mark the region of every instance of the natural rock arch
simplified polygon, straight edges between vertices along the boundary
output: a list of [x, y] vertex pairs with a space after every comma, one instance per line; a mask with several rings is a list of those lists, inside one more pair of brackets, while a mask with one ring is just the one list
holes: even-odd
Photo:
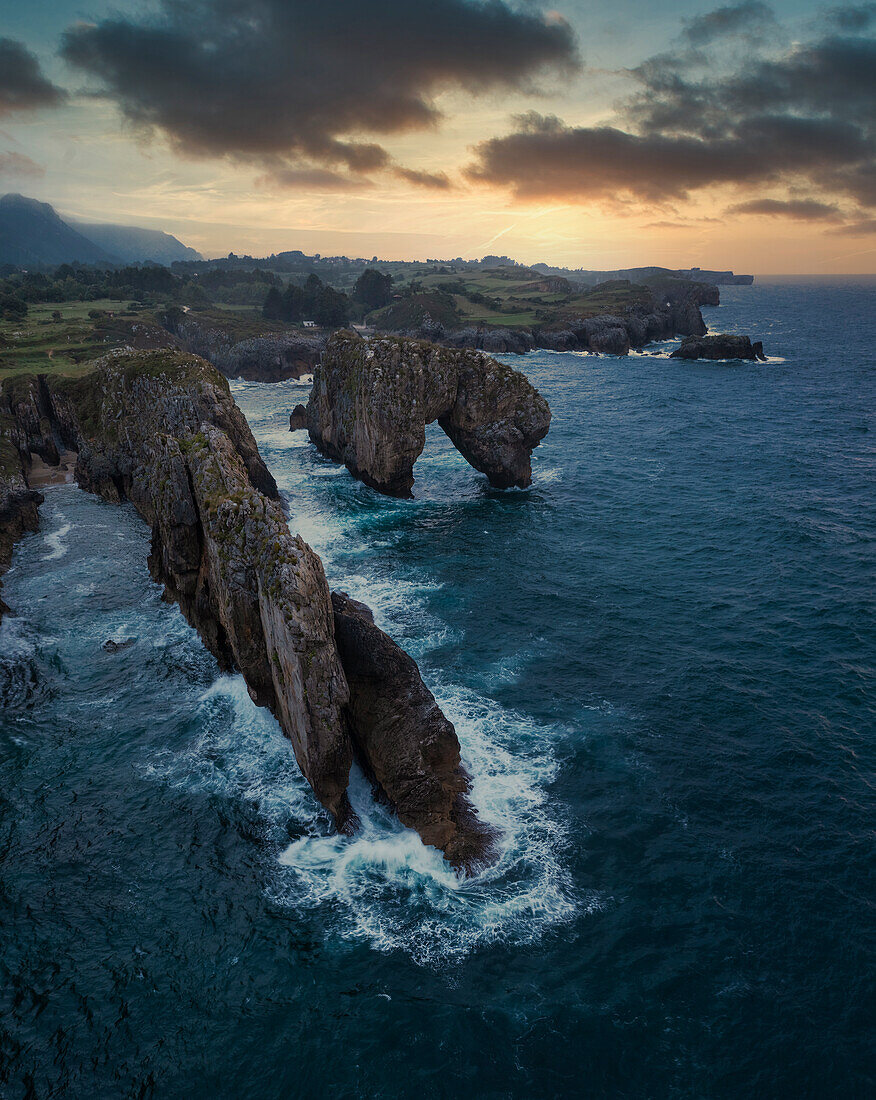
[[425, 445], [425, 426], [436, 420], [466, 460], [497, 488], [526, 487], [531, 483], [531, 453], [548, 431], [551, 413], [546, 401], [522, 374], [476, 350], [448, 348], [416, 340], [388, 337], [366, 339], [345, 331], [330, 338], [314, 373], [314, 381], [307, 409], [307, 425], [311, 440], [327, 456], [346, 465], [352, 474], [380, 492], [397, 497], [411, 497], [413, 467]]

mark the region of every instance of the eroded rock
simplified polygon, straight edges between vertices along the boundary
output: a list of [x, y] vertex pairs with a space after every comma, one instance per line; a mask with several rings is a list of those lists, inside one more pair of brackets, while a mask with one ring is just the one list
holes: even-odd
[[672, 352], [671, 358], [691, 360], [703, 359], [716, 360], [755, 360], [766, 361], [762, 341], [751, 342], [750, 337], [732, 334], [719, 334], [709, 336], [689, 337], [684, 340], [679, 348]]
[[468, 797], [471, 782], [461, 763], [459, 742], [452, 723], [444, 716], [424, 682], [413, 659], [374, 624], [371, 610], [342, 593], [331, 593], [337, 643], [350, 691], [348, 710], [355, 752], [369, 778], [403, 823], [417, 830], [425, 842], [440, 849], [452, 865], [472, 872], [494, 861], [497, 832], [480, 821]]
[[550, 411], [546, 401], [523, 375], [477, 351], [452, 349], [411, 339], [380, 337], [367, 341], [354, 333], [340, 332], [331, 337], [317, 367], [307, 411], [307, 424], [311, 440], [326, 456], [346, 464], [351, 473], [382, 493], [404, 497], [411, 496], [414, 464], [425, 446], [425, 426], [436, 419], [466, 459], [498, 488], [525, 487], [531, 483], [531, 452], [549, 430]]

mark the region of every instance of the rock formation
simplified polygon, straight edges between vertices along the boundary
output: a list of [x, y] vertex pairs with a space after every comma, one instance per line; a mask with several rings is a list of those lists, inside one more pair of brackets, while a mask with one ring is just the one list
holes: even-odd
[[403, 823], [417, 830], [425, 842], [442, 850], [451, 863], [471, 871], [490, 861], [496, 833], [480, 822], [468, 798], [469, 779], [461, 764], [459, 743], [453, 726], [445, 717], [422, 680], [414, 660], [375, 625], [369, 608], [336, 591], [332, 596], [337, 644], [350, 690], [349, 721], [356, 752], [381, 796], [388, 802]]
[[23, 530], [35, 527], [38, 494], [30, 493], [23, 476], [34, 452], [56, 463], [62, 447], [77, 451], [76, 478], [80, 486], [112, 501], [129, 500], [152, 528], [150, 571], [195, 627], [222, 667], [241, 671], [254, 702], [271, 709], [292, 745], [302, 772], [341, 831], [353, 831], [357, 823], [346, 793], [354, 755], [401, 817], [460, 869], [479, 867], [489, 858], [494, 834], [480, 823], [465, 796], [468, 784], [460, 765], [458, 739], [419, 676], [416, 664], [374, 625], [366, 608], [338, 596], [334, 606], [320, 559], [301, 538], [290, 533], [274, 480], [263, 463], [245, 418], [233, 401], [226, 381], [204, 360], [180, 352], [145, 353], [114, 353], [95, 363], [92, 373], [72, 379], [24, 379], [4, 388], [0, 414], [0, 556]]
[[163, 318], [166, 329], [173, 335], [181, 348], [207, 359], [226, 377], [265, 382], [275, 382], [311, 373], [323, 347], [324, 338], [320, 336], [306, 336], [293, 333], [266, 333], [238, 339], [225, 327], [199, 315], [178, 310], [168, 310]]
[[404, 497], [411, 496], [414, 464], [425, 446], [425, 425], [436, 420], [463, 456], [497, 488], [526, 487], [531, 483], [531, 452], [549, 430], [550, 412], [547, 403], [523, 375], [477, 351], [450, 349], [418, 341], [392, 337], [376, 337], [368, 341], [351, 332], [339, 332], [331, 336], [314, 374], [314, 382], [307, 408], [307, 423], [311, 440], [327, 456], [346, 465], [354, 475], [382, 493]]
[[690, 360], [702, 359], [719, 360], [755, 360], [766, 361], [762, 341], [752, 342], [749, 337], [731, 334], [709, 335], [711, 336], [689, 337], [684, 340], [679, 348], [672, 352], [671, 358]]
[[289, 430], [294, 431], [306, 429], [307, 425], [306, 413], [306, 409], [304, 405], [299, 403], [294, 408], [290, 416], [290, 421]]
[[[15, 542], [27, 531], [35, 531], [38, 527], [38, 506], [43, 500], [42, 495], [28, 487], [21, 466], [17, 450], [11, 440], [14, 428], [11, 418], [0, 413], [0, 590], [2, 590], [2, 575], [9, 567]], [[0, 596], [0, 620], [8, 609]]]

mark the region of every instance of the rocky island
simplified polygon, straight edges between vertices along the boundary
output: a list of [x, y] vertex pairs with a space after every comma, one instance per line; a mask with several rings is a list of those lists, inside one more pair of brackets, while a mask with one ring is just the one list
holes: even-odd
[[311, 440], [327, 456], [346, 465], [354, 476], [386, 495], [409, 497], [413, 483], [413, 466], [425, 446], [425, 426], [436, 420], [462, 455], [497, 488], [526, 487], [531, 483], [531, 453], [550, 428], [550, 407], [524, 375], [475, 350], [453, 350], [417, 340], [387, 337], [366, 340], [354, 333], [340, 332], [331, 337], [317, 366], [305, 417]]
[[304, 541], [290, 532], [275, 483], [224, 378], [204, 360], [182, 352], [111, 353], [80, 378], [21, 376], [4, 382], [0, 399], [0, 569], [7, 567], [13, 541], [36, 526], [40, 496], [27, 486], [28, 473], [37, 461], [57, 466], [62, 449], [76, 452], [75, 480], [83, 488], [113, 502], [129, 500], [152, 529], [149, 571], [183, 612], [223, 668], [240, 670], [255, 703], [270, 708], [291, 743], [301, 770], [340, 831], [353, 832], [358, 824], [347, 794], [351, 764], [357, 759], [383, 799], [461, 872], [472, 872], [492, 861], [496, 832], [480, 820], [468, 797], [469, 783], [456, 734], [421, 678], [415, 662], [375, 625], [367, 608], [330, 591], [320, 559]]
[[679, 348], [672, 352], [670, 358], [690, 360], [706, 359], [713, 360], [751, 360], [766, 361], [762, 341], [753, 342], [746, 336], [725, 333], [713, 335], [692, 336], [685, 339]]

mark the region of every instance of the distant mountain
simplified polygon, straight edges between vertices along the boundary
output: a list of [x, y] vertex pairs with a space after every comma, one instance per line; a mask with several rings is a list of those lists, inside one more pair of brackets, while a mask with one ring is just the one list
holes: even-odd
[[0, 197], [0, 263], [24, 266], [56, 265], [66, 262], [97, 263], [119, 263], [152, 262], [168, 265], [177, 260], [202, 260], [201, 255], [172, 236], [160, 231], [108, 224], [68, 223], [61, 218], [51, 205], [17, 194], [8, 194]]
[[78, 230], [106, 252], [126, 263], [143, 262], [147, 261], [167, 265], [178, 260], [199, 261], [204, 258], [194, 249], [183, 244], [175, 237], [162, 231], [110, 224], [91, 224], [77, 221], [73, 223]]
[[0, 197], [0, 262], [23, 266], [48, 265], [74, 261], [85, 263], [112, 262], [113, 258], [99, 246], [64, 222], [50, 205], [18, 194], [8, 194]]

